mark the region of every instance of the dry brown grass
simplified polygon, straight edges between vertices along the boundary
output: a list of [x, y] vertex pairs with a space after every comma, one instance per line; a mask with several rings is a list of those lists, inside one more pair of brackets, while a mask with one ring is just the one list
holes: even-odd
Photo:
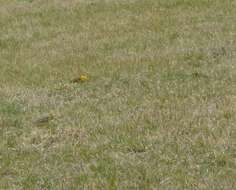
[[[0, 155], [0, 189], [203, 189], [235, 190], [236, 166], [236, 84], [236, 70], [235, 66], [236, 56], [236, 28], [235, 21], [236, 5], [235, 1], [207, 0], [132, 0], [127, 1], [101, 0], [56, 0], [52, 1], [40, 0], [0, 0]], [[89, 80], [82, 83], [70, 83], [81, 75], [89, 76]], [[54, 116], [39, 126], [36, 120], [52, 115]]]

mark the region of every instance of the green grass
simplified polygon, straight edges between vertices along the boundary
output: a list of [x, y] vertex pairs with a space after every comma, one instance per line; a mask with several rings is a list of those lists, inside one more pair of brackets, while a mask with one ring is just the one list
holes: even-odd
[[[0, 0], [0, 189], [141, 189], [180, 190], [184, 189], [209, 190], [236, 190], [236, 32], [236, 1], [232, 0], [61, 0], [52, 1], [40, 0]], [[42, 126], [36, 124], [34, 120], [53, 113], [54, 119]], [[69, 82], [82, 74], [89, 76], [90, 80], [82, 83]]]

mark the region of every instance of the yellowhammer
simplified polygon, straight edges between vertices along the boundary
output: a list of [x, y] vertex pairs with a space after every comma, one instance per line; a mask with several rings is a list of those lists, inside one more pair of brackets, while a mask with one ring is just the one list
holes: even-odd
[[84, 82], [89, 80], [88, 76], [84, 75], [80, 75], [79, 77], [72, 80], [71, 82], [74, 83]]

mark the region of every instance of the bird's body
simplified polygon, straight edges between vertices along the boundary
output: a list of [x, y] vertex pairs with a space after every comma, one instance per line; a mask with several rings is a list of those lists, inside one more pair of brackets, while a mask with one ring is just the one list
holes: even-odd
[[71, 81], [72, 83], [76, 83], [88, 81], [90, 79], [85, 75], [80, 75], [79, 77], [75, 78], [72, 80]]
[[37, 119], [36, 119], [34, 123], [38, 126], [47, 125], [50, 121], [54, 119], [54, 116], [51, 114], [46, 114], [41, 116]]

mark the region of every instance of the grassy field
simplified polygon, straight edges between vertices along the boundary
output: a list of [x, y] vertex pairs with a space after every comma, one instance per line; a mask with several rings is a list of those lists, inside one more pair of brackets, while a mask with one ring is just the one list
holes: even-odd
[[[236, 190], [236, 0], [230, 0], [50, 0], [0, 0], [0, 189], [22, 190], [35, 189], [48, 189], [127, 190], [131, 189], [150, 190], [181, 190], [185, 189], [206, 190]], [[70, 81], [82, 75], [89, 77], [87, 81], [74, 83]]]

